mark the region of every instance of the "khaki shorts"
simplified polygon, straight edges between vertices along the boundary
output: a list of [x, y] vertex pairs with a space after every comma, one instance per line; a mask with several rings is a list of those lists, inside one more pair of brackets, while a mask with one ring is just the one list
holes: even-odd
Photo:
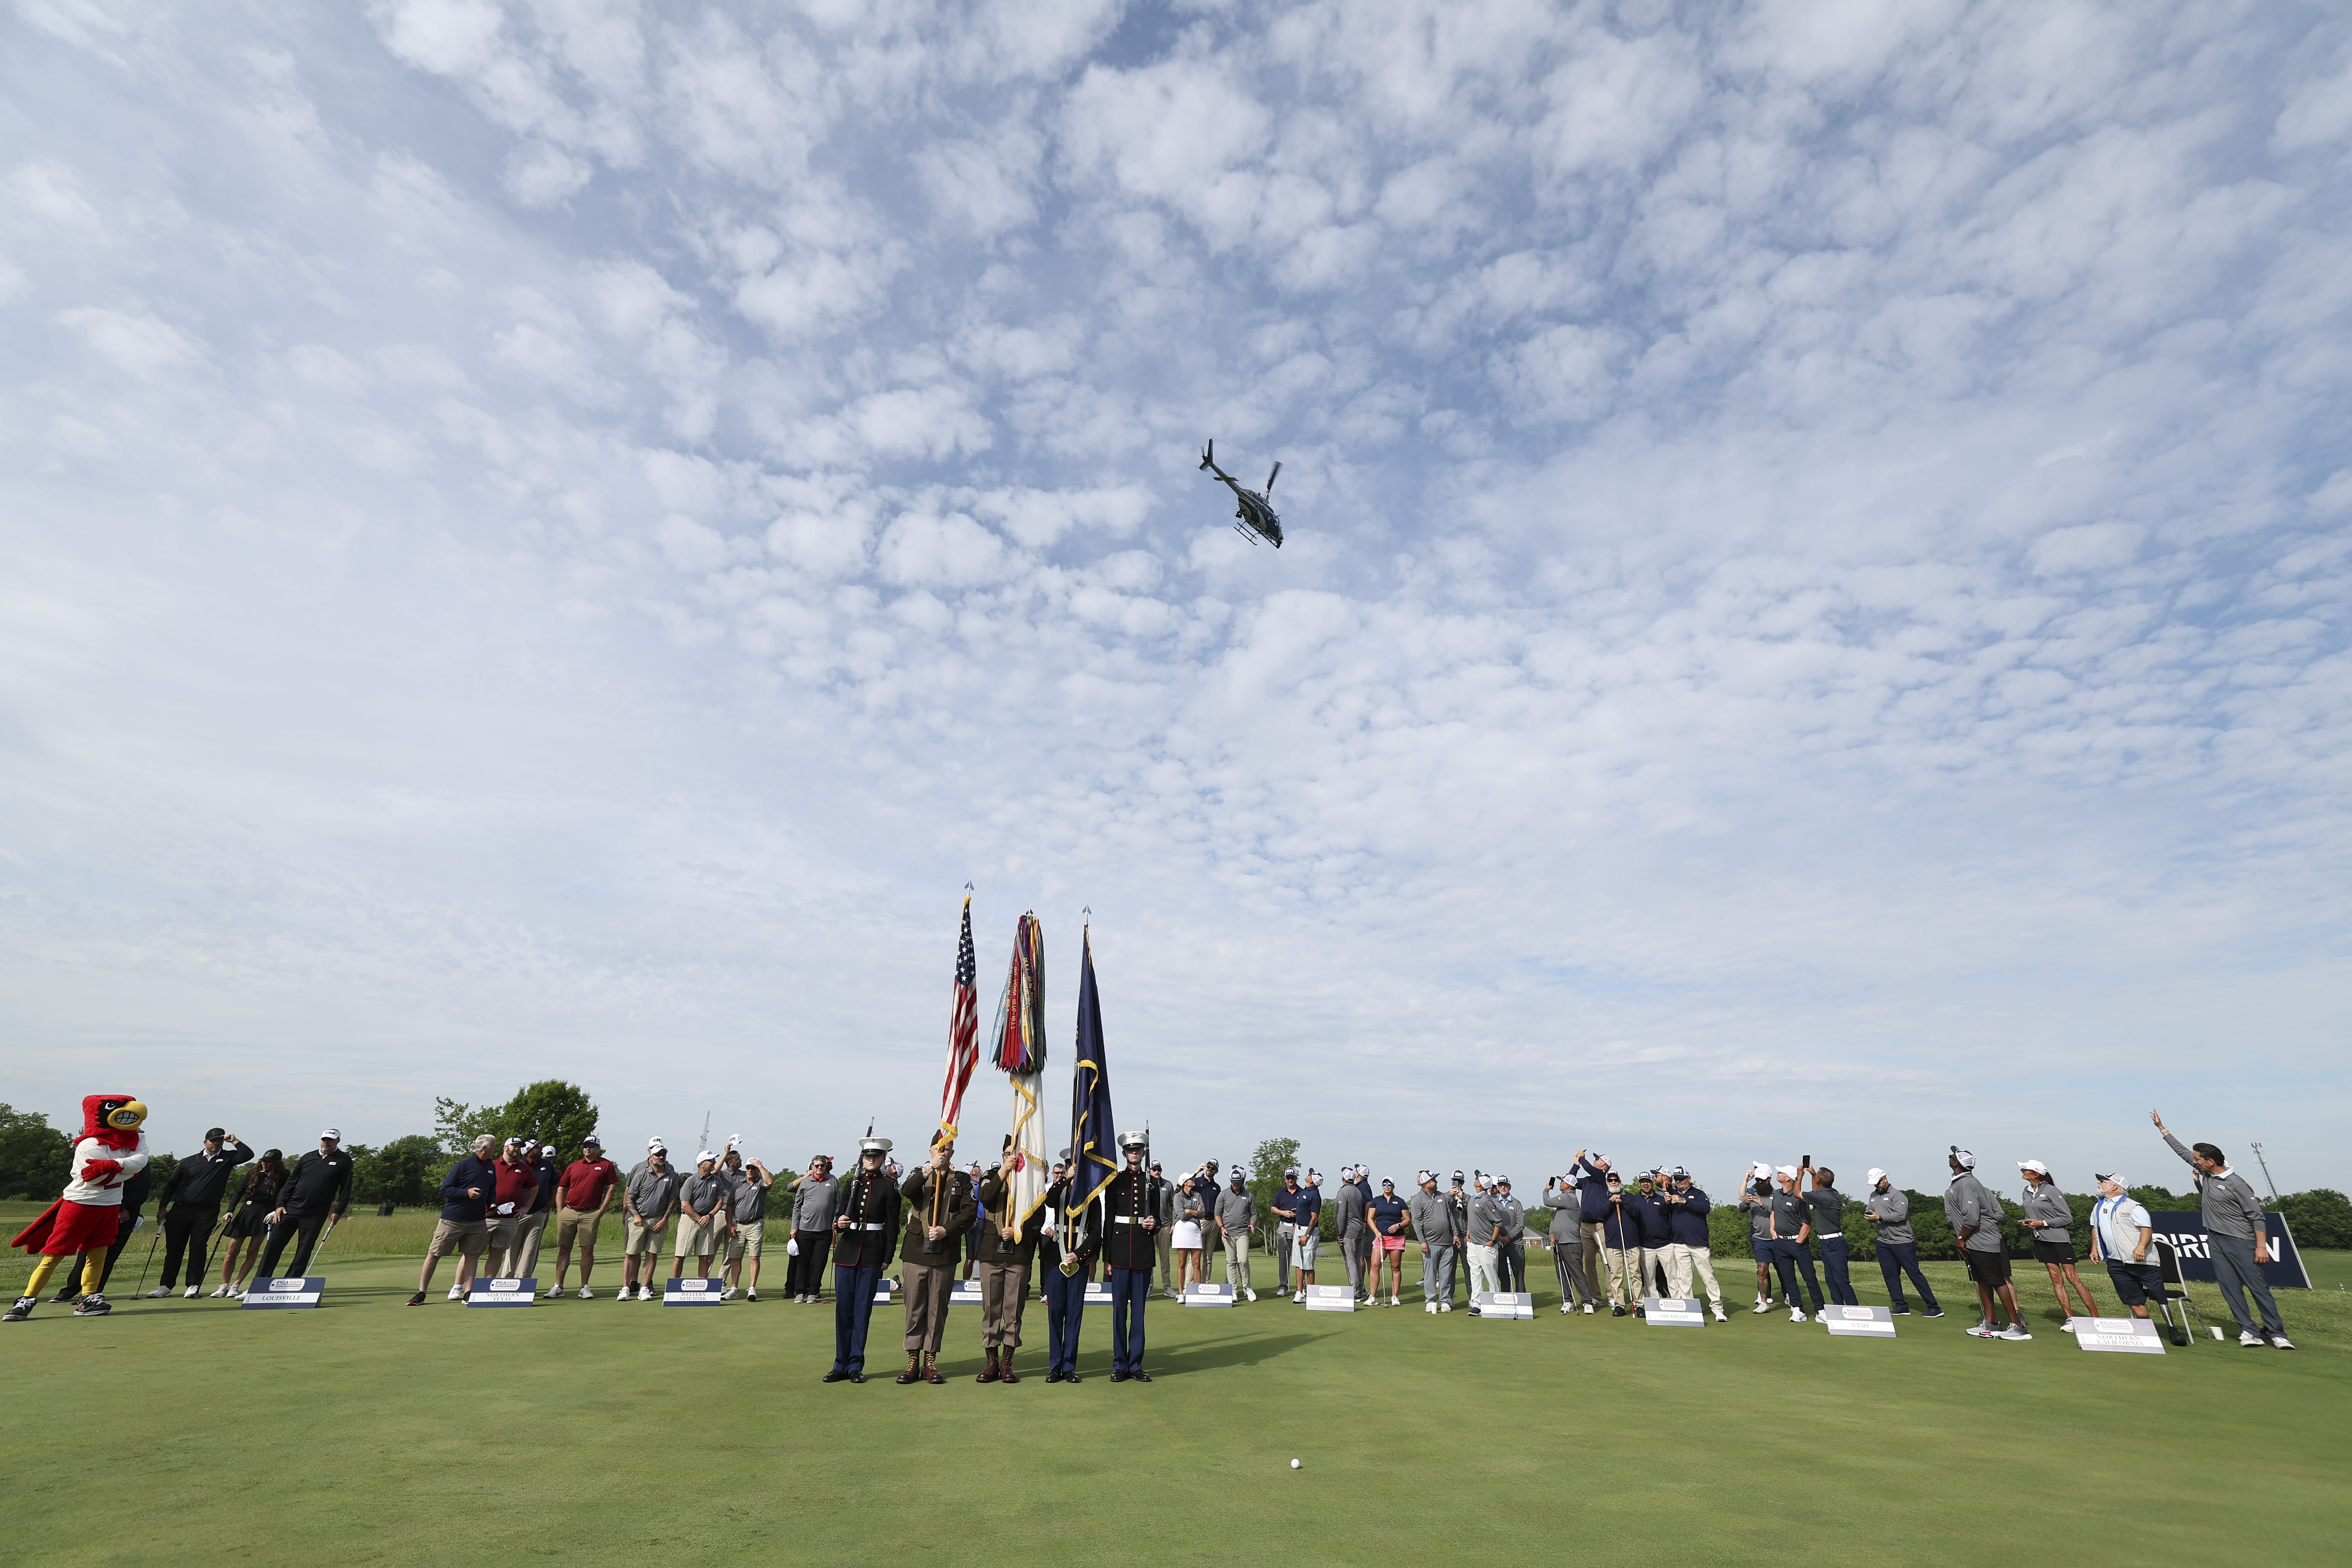
[[728, 1239], [725, 1255], [730, 1262], [748, 1257], [756, 1258], [761, 1256], [761, 1237], [764, 1221], [740, 1224], [736, 1235]]
[[558, 1247], [571, 1247], [576, 1244], [584, 1254], [592, 1254], [601, 1223], [601, 1215], [593, 1211], [586, 1212], [573, 1210], [567, 1207], [558, 1211]]
[[675, 1222], [677, 1233], [674, 1253], [678, 1258], [712, 1256], [716, 1250], [717, 1234], [719, 1223], [715, 1215], [698, 1224], [682, 1214]]
[[485, 1221], [451, 1221], [442, 1217], [437, 1222], [427, 1250], [436, 1258], [448, 1255], [453, 1250], [466, 1256], [478, 1256], [488, 1245], [488, 1226]]
[[649, 1227], [637, 1218], [627, 1218], [625, 1223], [625, 1257], [635, 1257], [642, 1255], [657, 1256], [660, 1250], [662, 1233]]

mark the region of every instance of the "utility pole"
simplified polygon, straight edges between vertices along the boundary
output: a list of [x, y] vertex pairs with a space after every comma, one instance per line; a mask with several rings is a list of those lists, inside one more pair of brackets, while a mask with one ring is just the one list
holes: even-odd
[[2255, 1141], [2249, 1145], [2257, 1155], [2258, 1163], [2264, 1172], [2266, 1185], [2270, 1186], [2272, 1202], [2275, 1205], [2280, 1201], [2275, 1190], [2275, 1184], [2268, 1170], [2266, 1161], [2263, 1156], [2263, 1145]]
[[707, 1110], [705, 1122], [703, 1127], [700, 1140], [697, 1146], [698, 1152], [710, 1148], [710, 1112]]

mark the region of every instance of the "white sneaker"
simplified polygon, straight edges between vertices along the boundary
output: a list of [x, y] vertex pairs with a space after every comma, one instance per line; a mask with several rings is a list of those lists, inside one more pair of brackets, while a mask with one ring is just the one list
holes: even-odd
[[2008, 1326], [1996, 1335], [1990, 1336], [2006, 1341], [2016, 1342], [2031, 1341], [2033, 1336], [2022, 1327], [2021, 1323], [2012, 1321]]
[[755, 1287], [745, 1291], [745, 1299], [750, 1301], [755, 1301], [759, 1300]]
[[2060, 1325], [2061, 1331], [2072, 1333], [2076, 1331], [2076, 1321], [2069, 1315]]
[[460, 1300], [464, 1295], [460, 1287], [453, 1285], [447, 1292], [446, 1300], [453, 1301]]
[[1718, 1322], [1728, 1322], [1724, 1307], [1719, 1303], [1716, 1303], [1713, 1307], [1713, 1312], [1714, 1320]]
[[1445, 1313], [1449, 1313], [1452, 1310], [1450, 1300], [1440, 1304], [1438, 1310], [1441, 1314]]
[[1400, 1297], [1393, 1293], [1390, 1299], [1389, 1305], [1391, 1307], [1396, 1307], [1402, 1304]]
[[719, 1294], [722, 1301], [733, 1299], [736, 1294], [735, 1288], [731, 1287], [723, 1287]]
[[173, 1292], [167, 1288], [160, 1287], [144, 1293], [148, 1299], [160, 1299], [168, 1298]]
[[1436, 1315], [1438, 1311], [1438, 1304], [1433, 1300], [1424, 1302], [1424, 1312], [1429, 1315]]
[[223, 1284], [216, 1287], [207, 1294], [209, 1299], [217, 1299], [226, 1297], [229, 1292], [229, 1286]]
[[2280, 1333], [2272, 1336], [2270, 1342], [2273, 1348], [2284, 1351], [2291, 1351], [2295, 1349], [2284, 1334]]
[[1981, 1321], [1965, 1331], [1971, 1336], [1990, 1339], [1997, 1336], [1997, 1331], [1992, 1323], [1988, 1321]]
[[1791, 1307], [1790, 1321], [1796, 1323], [1802, 1323], [1808, 1321], [1807, 1315], [1802, 1309]]
[[558, 1283], [543, 1293], [545, 1299], [550, 1300], [560, 1299], [565, 1295], [565, 1288], [560, 1283]]
[[1572, 1311], [1572, 1308], [1570, 1304], [1563, 1302], [1559, 1309], [1560, 1315], [1570, 1315]]
[[578, 1299], [584, 1300], [593, 1299], [593, 1291], [584, 1282], [576, 1292]]
[[1258, 1300], [1257, 1293], [1253, 1289], [1248, 1289], [1244, 1291], [1246, 1300], [1254, 1303]]
[[1829, 1321], [1825, 1307], [1814, 1312], [1812, 1321], [1825, 1324]]
[[2242, 1347], [2261, 1346], [2267, 1342], [2260, 1335], [2242, 1331], [2237, 1342]]
[[1295, 1304], [1303, 1304], [1304, 1300], [1304, 1291], [1302, 1288], [1293, 1298]]
[[1584, 1303], [1582, 1310], [1584, 1315], [1595, 1315], [1595, 1305], [1589, 1300]]
[[230, 1289], [227, 1292], [227, 1299], [241, 1299], [246, 1293], [243, 1288]]
[[184, 1289], [184, 1299], [197, 1299], [201, 1289], [197, 1286], [191, 1284]]
[[1754, 1311], [1756, 1315], [1762, 1315], [1769, 1311], [1769, 1303], [1765, 1300], [1759, 1299], [1755, 1305]]

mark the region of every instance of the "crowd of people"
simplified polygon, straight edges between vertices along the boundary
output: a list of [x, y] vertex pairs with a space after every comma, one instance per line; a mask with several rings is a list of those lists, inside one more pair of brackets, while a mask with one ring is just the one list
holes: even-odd
[[[1099, 1262], [1113, 1304], [1114, 1381], [1150, 1381], [1143, 1366], [1145, 1300], [1209, 1283], [1219, 1256], [1232, 1300], [1258, 1302], [1255, 1252], [1270, 1252], [1275, 1292], [1302, 1305], [1316, 1286], [1326, 1217], [1355, 1305], [1401, 1307], [1407, 1251], [1418, 1254], [1423, 1311], [1447, 1314], [1460, 1302], [1526, 1291], [1529, 1244], [1551, 1251], [1563, 1315], [1641, 1315], [1654, 1298], [1706, 1303], [1717, 1322], [1729, 1321], [1710, 1242], [1713, 1199], [1681, 1164], [1623, 1173], [1586, 1149], [1543, 1188], [1550, 1224], [1536, 1237], [1508, 1175], [1418, 1170], [1410, 1194], [1350, 1164], [1328, 1199], [1319, 1170], [1286, 1169], [1262, 1205], [1244, 1167], [1209, 1160], [1171, 1181], [1135, 1132], [1118, 1139], [1122, 1167], [1074, 1194], [1070, 1151], [1053, 1163], [1043, 1205], [1014, 1216], [1006, 1163], [955, 1168], [952, 1130], [941, 1130], [911, 1173], [890, 1158], [891, 1141], [866, 1137], [850, 1172], [821, 1154], [781, 1185], [788, 1211], [783, 1299], [835, 1307], [836, 1348], [827, 1381], [863, 1381], [869, 1315], [895, 1259], [906, 1306], [904, 1383], [943, 1381], [936, 1366], [955, 1281], [976, 1280], [982, 1304], [983, 1382], [1013, 1382], [1024, 1306], [1034, 1294], [1048, 1305], [1051, 1382], [1074, 1381], [1086, 1290]], [[553, 1145], [483, 1135], [441, 1178], [441, 1207], [409, 1306], [425, 1305], [442, 1258], [458, 1258], [448, 1300], [465, 1300], [478, 1277], [535, 1280], [551, 1222], [557, 1247], [544, 1298], [591, 1300], [601, 1226], [616, 1207], [624, 1240], [618, 1301], [653, 1301], [667, 1256], [669, 1279], [721, 1272], [720, 1299], [758, 1301], [768, 1204], [780, 1178], [733, 1140], [680, 1169], [659, 1137], [625, 1173], [592, 1134], [568, 1163]], [[352, 1200], [353, 1163], [332, 1126], [292, 1164], [217, 1128], [153, 1190], [166, 1256], [156, 1297], [197, 1296], [224, 1203], [228, 1215], [216, 1297], [239, 1298], [254, 1276], [299, 1275]], [[1857, 1306], [1837, 1173], [1806, 1156], [1796, 1164], [1749, 1167], [1733, 1202], [1748, 1223], [1759, 1316], [1785, 1308], [1791, 1322], [1826, 1321], [1830, 1307]], [[85, 1316], [107, 1311], [103, 1288], [153, 1188], [142, 1142], [136, 1150], [77, 1147], [87, 1162], [59, 1204], [79, 1215], [73, 1252], [46, 1251], [31, 1289], [5, 1316], [21, 1321], [60, 1257], [73, 1257], [62, 1300]], [[2152, 1112], [2158, 1133], [2194, 1173], [2221, 1292], [2247, 1344], [2293, 1350], [2259, 1265], [2270, 1260], [2261, 1201], [2214, 1144], [2182, 1145]], [[1980, 1309], [1970, 1335], [2029, 1341], [2002, 1236], [2003, 1203], [1977, 1175], [1974, 1153], [1953, 1145], [1943, 1203]], [[2142, 1319], [2163, 1293], [2149, 1215], [2115, 1172], [2100, 1173], [2087, 1245], [2125, 1309]], [[2076, 1268], [2075, 1217], [2043, 1162], [2021, 1161], [2022, 1222], [2071, 1330], [2100, 1309]], [[1920, 1266], [1907, 1194], [1873, 1167], [1859, 1205], [1895, 1315], [1946, 1315]], [[61, 1248], [63, 1232], [37, 1220], [16, 1245]]]

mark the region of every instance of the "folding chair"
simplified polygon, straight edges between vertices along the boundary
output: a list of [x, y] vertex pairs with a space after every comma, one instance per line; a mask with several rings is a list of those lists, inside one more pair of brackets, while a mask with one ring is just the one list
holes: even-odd
[[[2195, 1336], [2188, 1326], [2190, 1314], [2195, 1312], [2200, 1329], [2204, 1326], [2204, 1320], [2181, 1275], [2177, 1249], [2170, 1244], [2158, 1240], [2154, 1242], [2161, 1272], [2161, 1281], [2156, 1305], [2166, 1323], [2175, 1346], [2187, 1347]], [[2176, 1324], [2170, 1304], [2177, 1301], [2182, 1304], [2179, 1318]]]

